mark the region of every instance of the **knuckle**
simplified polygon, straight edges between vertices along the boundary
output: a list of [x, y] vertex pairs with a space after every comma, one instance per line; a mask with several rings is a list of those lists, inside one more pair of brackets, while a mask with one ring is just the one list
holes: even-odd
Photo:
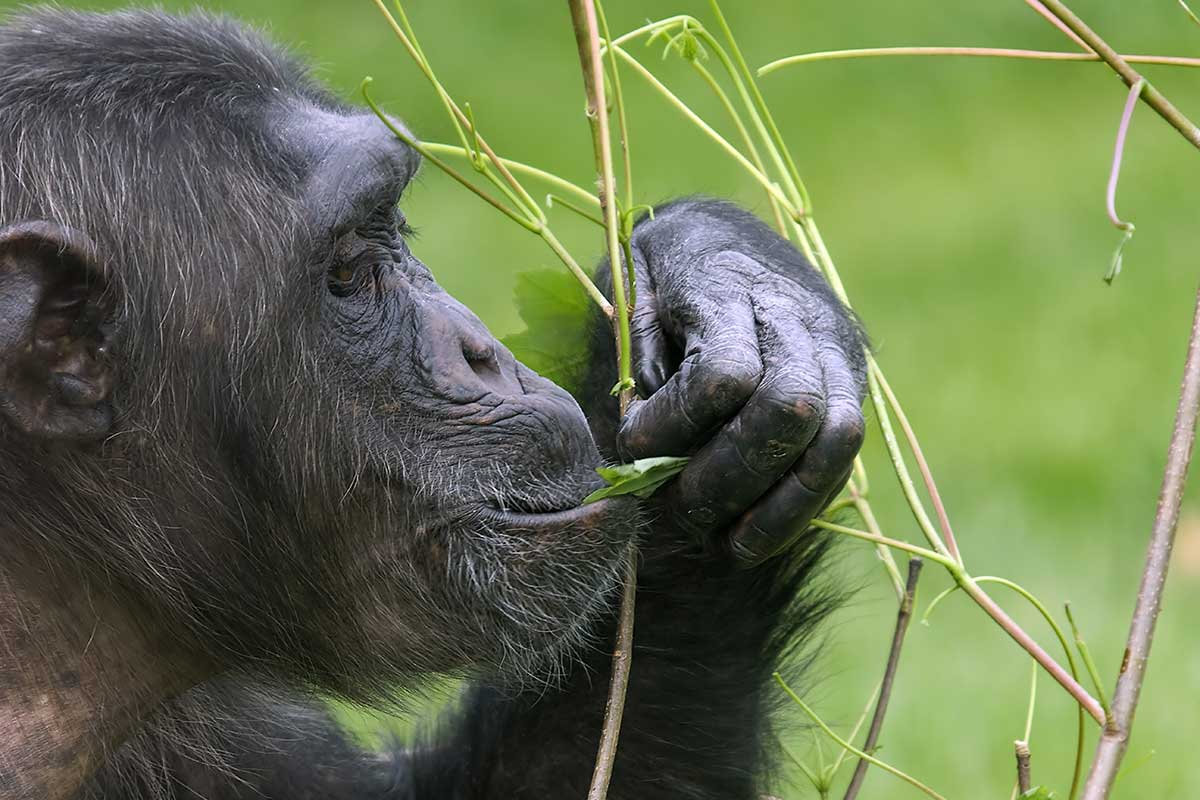
[[719, 357], [712, 358], [705, 366], [701, 383], [704, 393], [713, 400], [733, 400], [744, 399], [753, 393], [762, 378], [762, 370], [757, 357], [751, 358], [746, 355], [736, 355], [727, 351]]
[[865, 437], [865, 422], [862, 412], [855, 408], [853, 413], [846, 413], [833, 422], [830, 433], [832, 438], [851, 458], [858, 452], [862, 445]]
[[786, 419], [792, 424], [807, 428], [818, 426], [826, 418], [827, 406], [823, 397], [794, 385], [790, 386], [784, 383], [775, 383], [768, 391], [764, 392], [764, 399]]

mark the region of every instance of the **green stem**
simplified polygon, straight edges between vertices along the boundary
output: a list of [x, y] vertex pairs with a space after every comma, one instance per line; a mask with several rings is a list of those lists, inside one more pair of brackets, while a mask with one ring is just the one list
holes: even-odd
[[[594, 194], [581, 187], [554, 174], [531, 165], [510, 159], [500, 159], [511, 172], [518, 173], [540, 180], [570, 195], [577, 200], [590, 205], [598, 206], [598, 199]], [[470, 158], [470, 152], [462, 147], [448, 144], [431, 142], [421, 142], [420, 145], [426, 152]]]
[[[858, 734], [875, 704], [880, 692], [882, 683], [876, 685], [866, 704], [862, 710], [850, 734], [846, 737], [848, 741], [852, 742], [856, 739]], [[841, 749], [833, 764], [831, 773], [835, 775], [839, 771], [841, 766], [849, 755], [847, 750]]]
[[940, 564], [948, 569], [959, 567], [949, 556], [903, 541], [881, 536], [816, 518], [810, 522], [813, 526], [834, 532], [907, 552]]
[[[712, 73], [697, 60], [692, 60], [692, 65], [709, 87], [722, 105], [735, 126], [749, 157], [758, 170], [766, 175], [766, 169], [756, 146], [749, 132], [725, 91], [716, 80]], [[775, 197], [768, 192], [767, 197], [772, 209], [777, 228], [782, 235], [787, 237], [788, 231], [782, 207]]]
[[645, 34], [654, 34], [662, 29], [671, 27], [686, 21], [695, 19], [689, 15], [676, 15], [664, 19], [647, 23], [624, 34], [611, 41], [613, 45], [620, 46]]
[[563, 207], [580, 217], [593, 223], [603, 228], [605, 224], [603, 220], [562, 197], [552, 193], [547, 195], [547, 203], [548, 207], [552, 207], [556, 205]]
[[939, 491], [916, 435], [908, 420], [907, 416], [883, 374], [876, 365], [873, 370], [876, 377], [892, 411], [895, 413], [909, 447], [916, 462], [937, 517], [941, 533], [950, 555], [961, 564], [963, 561]]
[[361, 84], [361, 93], [366, 103], [385, 125], [397, 138], [422, 155], [425, 159], [500, 212], [530, 232], [539, 233], [538, 226], [512, 210], [481, 190], [468, 179], [448, 164], [437, 157], [433, 150], [409, 136], [402, 129], [395, 125], [370, 96], [367, 88], [374, 80], [368, 75]]
[[1105, 708], [1106, 715], [1111, 716], [1111, 709], [1104, 691], [1100, 675], [1089, 649], [1079, 630], [1071, 610], [1070, 603], [1065, 603], [1065, 612], [1072, 630], [1075, 643], [1091, 679], [1101, 704]]
[[1105, 715], [1102, 707], [1071, 674], [1066, 671], [1011, 618], [959, 565], [955, 564], [949, 570], [954, 578], [968, 595], [1024, 649], [1031, 654], [1052, 677], [1101, 725], [1105, 725]]
[[956, 563], [930, 520], [918, 495], [894, 431], [878, 377], [879, 371], [874, 359], [868, 355], [868, 389], [876, 411], [876, 418], [895, 472], [903, 493], [914, 516], [925, 538], [937, 552]]
[[[617, 59], [614, 53], [606, 46], [611, 36], [600, 0], [595, 0], [595, 10], [603, 39], [602, 49], [607, 51], [608, 72], [612, 87], [613, 102], [616, 111], [624, 179], [622, 187], [624, 202], [618, 205], [618, 217], [622, 217], [621, 210], [622, 205], [627, 214], [633, 214], [634, 200], [632, 162], [626, 110]], [[626, 225], [623, 217], [617, 225], [617, 236], [623, 252], [624, 278], [628, 286], [628, 313], [632, 314], [637, 302], [636, 277], [631, 244], [632, 224]], [[630, 362], [630, 375], [620, 375], [620, 384], [629, 386], [624, 402], [627, 407], [633, 396], [631, 371], [633, 366]], [[614, 194], [610, 200], [617, 205], [617, 200]], [[601, 57], [602, 50], [597, 50], [597, 57]], [[616, 191], [615, 185], [608, 188]]]
[[845, 750], [889, 773], [916, 788], [935, 800], [947, 800], [944, 797], [917, 779], [882, 761], [856, 748], [852, 744], [838, 736], [787, 684], [777, 671], [773, 676], [776, 681], [788, 695], [817, 726], [830, 738]]
[[[806, 53], [777, 59], [758, 68], [757, 74], [760, 78], [787, 66], [833, 60], [887, 57], [974, 57], [1056, 61], [1099, 62], [1102, 58], [1096, 53], [1047, 51], [1005, 48], [975, 47], [916, 46], [902, 47], [861, 48]], [[1124, 55], [1124, 59], [1129, 63], [1189, 67], [1200, 67], [1200, 59], [1187, 57], [1144, 55]]]
[[620, 232], [604, 88], [603, 67], [594, 8], [590, 0], [570, 0], [588, 102], [587, 116], [593, 139], [595, 161], [600, 180], [599, 202], [605, 224], [607, 250], [610, 263], [618, 356], [618, 384], [620, 388], [621, 412], [623, 416], [632, 398], [631, 340], [622, 253], [620, 245]]
[[[856, 509], [866, 525], [869, 532], [876, 536], [883, 537], [882, 529], [875, 516], [871, 505], [863, 489], [855, 487], [852, 480], [850, 487], [851, 494], [854, 499], [854, 504]], [[903, 603], [905, 594], [904, 581], [901, 577], [897, 564], [890, 550], [885, 546], [876, 544], [876, 552], [883, 565], [895, 592], [898, 603]]]
[[[609, 78], [612, 87], [613, 101], [617, 111], [619, 142], [621, 148], [624, 177], [623, 185], [624, 201], [623, 205], [627, 209], [633, 207], [633, 178], [626, 112], [616, 57], [609, 51], [607, 61]], [[601, 1], [596, 0], [595, 5], [597, 16], [604, 43], [612, 40]]]
[[740, 49], [717, 0], [710, 0], [710, 6], [728, 43], [730, 51], [743, 77], [746, 86], [754, 103], [749, 108], [753, 109], [752, 118], [760, 129], [765, 124], [769, 138], [764, 134], [764, 138], [774, 145], [771, 149], [772, 156], [780, 160], [782, 164], [780, 170], [793, 193], [796, 201], [805, 216], [810, 216], [813, 212], [812, 204], [806, 188], [788, 148], [751, 71]]
[[636, 59], [623, 49], [614, 45], [612, 50], [649, 83], [653, 88], [690, 121], [697, 126], [742, 166], [766, 191], [786, 208], [792, 209], [793, 205], [777, 185], [771, 181], [744, 155], [709, 125], [676, 95], [672, 92]]
[[585, 289], [591, 298], [608, 318], [612, 319], [614, 315], [614, 308], [582, 268], [578, 264], [548, 227], [543, 227], [539, 234], [554, 253], [559, 257]]

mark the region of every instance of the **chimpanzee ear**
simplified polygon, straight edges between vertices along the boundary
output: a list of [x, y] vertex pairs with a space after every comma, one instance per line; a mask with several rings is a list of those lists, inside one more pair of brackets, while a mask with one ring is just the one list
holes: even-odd
[[27, 435], [43, 439], [92, 440], [106, 436], [112, 425], [112, 410], [108, 399], [115, 379], [111, 348], [117, 304], [90, 238], [63, 225], [44, 221], [26, 221], [0, 228], [0, 421]]

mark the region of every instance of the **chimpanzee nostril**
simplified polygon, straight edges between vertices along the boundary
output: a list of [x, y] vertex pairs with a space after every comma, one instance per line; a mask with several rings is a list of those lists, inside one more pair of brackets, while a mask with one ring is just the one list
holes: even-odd
[[501, 398], [523, 396], [525, 392], [517, 373], [517, 365], [511, 354], [501, 346], [477, 317], [440, 290], [431, 296], [415, 298], [416, 315], [422, 339], [427, 345], [424, 368], [433, 376], [439, 390], [452, 398], [464, 398], [461, 402], [476, 402], [483, 394]]
[[462, 342], [462, 355], [475, 374], [481, 377], [490, 377], [498, 375], [500, 371], [494, 344], [490, 342], [468, 338], [464, 338]]

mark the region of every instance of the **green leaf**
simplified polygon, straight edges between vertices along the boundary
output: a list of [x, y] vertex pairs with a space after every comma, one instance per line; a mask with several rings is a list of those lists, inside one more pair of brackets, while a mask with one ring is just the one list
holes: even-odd
[[516, 280], [514, 299], [517, 312], [526, 325], [526, 330], [505, 336], [502, 341], [518, 359], [535, 371], [573, 393], [581, 387], [589, 357], [588, 321], [591, 317], [590, 299], [574, 277], [564, 269], [546, 269], [519, 273]]
[[683, 457], [653, 457], [611, 467], [600, 467], [596, 471], [609, 485], [597, 490], [584, 499], [583, 504], [591, 503], [607, 497], [631, 494], [641, 498], [648, 497], [683, 470], [690, 459]]
[[625, 389], [632, 389], [636, 387], [632, 378], [626, 378], [617, 382], [610, 390], [610, 395], [617, 396]]
[[1020, 795], [1020, 800], [1053, 800], [1056, 796], [1054, 792], [1045, 787], [1040, 786], [1032, 788], [1028, 791]]

